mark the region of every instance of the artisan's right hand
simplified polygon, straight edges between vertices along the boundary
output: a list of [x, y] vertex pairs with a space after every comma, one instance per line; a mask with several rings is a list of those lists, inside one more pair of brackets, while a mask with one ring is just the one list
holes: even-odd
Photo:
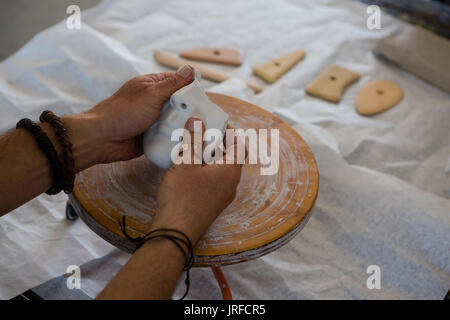
[[[167, 171], [159, 188], [157, 197], [158, 209], [151, 228], [172, 228], [184, 232], [194, 244], [199, 240], [220, 213], [231, 203], [235, 196], [237, 186], [240, 180], [242, 164], [182, 164], [174, 165]], [[185, 128], [190, 131], [192, 137], [194, 129], [194, 121], [201, 121], [192, 117], [186, 124]], [[236, 156], [237, 143], [232, 146], [227, 146], [227, 151], [234, 147]], [[188, 150], [193, 150], [193, 140], [186, 142], [191, 144]]]
[[[186, 234], [194, 246], [216, 218], [233, 200], [240, 179], [242, 164], [181, 164], [172, 166], [166, 173], [158, 190], [157, 202], [158, 208], [150, 229], [169, 228], [178, 230]], [[169, 299], [172, 295], [181, 271], [186, 263], [184, 255], [175, 245], [166, 239], [157, 239], [147, 242], [135, 252], [125, 266], [97, 298], [102, 299]], [[189, 119], [186, 128], [193, 134], [193, 119]], [[193, 139], [189, 141], [182, 140], [188, 143], [189, 149], [193, 150]], [[234, 148], [236, 156], [237, 145], [235, 144], [226, 149]], [[232, 153], [228, 152], [228, 157]]]

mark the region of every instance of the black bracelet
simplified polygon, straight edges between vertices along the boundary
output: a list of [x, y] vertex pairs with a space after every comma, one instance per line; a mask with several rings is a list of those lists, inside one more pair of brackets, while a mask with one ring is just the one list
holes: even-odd
[[45, 132], [41, 128], [38, 124], [31, 120], [26, 118], [19, 121], [16, 125], [16, 129], [25, 129], [32, 134], [36, 141], [39, 147], [45, 154], [51, 166], [53, 174], [53, 186], [45, 193], [52, 195], [59, 193], [62, 189], [63, 168], [59, 160], [58, 155], [52, 143]]
[[46, 110], [41, 113], [39, 120], [42, 122], [47, 122], [54, 130], [57, 139], [62, 150], [62, 159], [63, 175], [62, 180], [63, 190], [66, 194], [70, 194], [73, 191], [75, 178], [75, 166], [72, 149], [72, 144], [69, 138], [66, 127], [59, 117], [55, 115], [52, 111]]
[[[185, 281], [186, 289], [184, 295], [179, 299], [182, 300], [187, 296], [189, 290], [190, 284], [190, 276], [189, 272], [192, 267], [194, 263], [193, 247], [191, 242], [189, 238], [182, 232], [178, 230], [174, 229], [170, 229], [166, 228], [156, 229], [149, 232], [143, 236], [134, 238], [129, 235], [126, 230], [126, 216], [122, 216], [122, 221], [119, 220], [119, 224], [123, 234], [124, 234], [127, 239], [137, 244], [136, 250], [140, 248], [145, 242], [158, 238], [162, 238], [167, 239], [174, 243], [182, 253], [185, 259], [185, 264], [182, 271], [186, 271], [186, 277]], [[180, 235], [184, 238], [181, 238], [169, 233], [175, 233]], [[182, 244], [187, 248], [188, 252], [186, 252], [181, 244]]]

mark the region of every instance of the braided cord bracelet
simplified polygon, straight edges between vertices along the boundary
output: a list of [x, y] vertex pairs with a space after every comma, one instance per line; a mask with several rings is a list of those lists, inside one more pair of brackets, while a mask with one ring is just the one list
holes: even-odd
[[[136, 250], [140, 248], [146, 242], [154, 239], [161, 238], [167, 239], [174, 243], [182, 253], [185, 259], [185, 264], [182, 270], [186, 272], [186, 277], [185, 281], [186, 289], [184, 295], [178, 300], [183, 300], [187, 296], [190, 286], [190, 270], [194, 264], [194, 260], [193, 247], [191, 242], [189, 238], [182, 232], [178, 230], [174, 229], [166, 228], [156, 229], [149, 232], [143, 236], [138, 237], [134, 238], [129, 235], [126, 230], [126, 216], [122, 216], [122, 221], [119, 220], [119, 224], [122, 232], [126, 238], [132, 242], [136, 243]], [[182, 236], [184, 238], [181, 238], [172, 234], [167, 234], [167, 232], [172, 233], [175, 233]], [[188, 249], [187, 253], [183, 248], [182, 244]], [[166, 232], [161, 234], [160, 232]]]
[[66, 128], [59, 117], [55, 115], [52, 111], [46, 110], [41, 113], [40, 117], [40, 121], [49, 123], [51, 127], [55, 130], [55, 134], [59, 143], [62, 148], [63, 162], [64, 162], [63, 171], [63, 177], [62, 188], [65, 193], [69, 194], [73, 191], [75, 178], [75, 165], [72, 150], [72, 144], [69, 139]]
[[63, 181], [63, 169], [62, 165], [59, 160], [58, 155], [52, 143], [47, 135], [41, 128], [38, 124], [28, 118], [24, 118], [19, 121], [16, 125], [16, 129], [25, 129], [32, 134], [36, 141], [39, 147], [45, 154], [49, 162], [52, 169], [53, 177], [53, 184], [51, 188], [45, 193], [52, 195], [59, 193], [62, 189]]

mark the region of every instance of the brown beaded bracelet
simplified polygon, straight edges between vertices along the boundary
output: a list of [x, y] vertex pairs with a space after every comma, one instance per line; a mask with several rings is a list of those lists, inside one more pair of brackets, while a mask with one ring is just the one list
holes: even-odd
[[62, 148], [63, 160], [63, 184], [62, 188], [65, 193], [68, 194], [72, 192], [74, 187], [75, 173], [75, 165], [72, 150], [72, 144], [69, 139], [67, 132], [67, 130], [59, 117], [55, 115], [52, 111], [46, 110], [41, 113], [40, 117], [40, 121], [49, 123], [51, 127], [55, 130], [55, 134], [59, 143]]

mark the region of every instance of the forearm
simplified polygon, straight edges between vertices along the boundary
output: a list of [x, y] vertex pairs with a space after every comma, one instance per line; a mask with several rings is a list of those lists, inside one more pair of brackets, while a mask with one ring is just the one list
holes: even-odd
[[136, 251], [124, 267], [98, 296], [97, 299], [170, 299], [175, 288], [183, 268], [185, 262], [184, 257], [180, 250], [170, 240], [164, 239], [154, 239], [149, 241]]
[[[16, 208], [49, 189], [53, 182], [52, 173], [52, 169], [45, 155], [38, 145], [31, 133], [24, 129], [21, 129], [12, 131], [0, 136], [0, 216]], [[77, 115], [62, 119], [70, 139], [73, 145], [73, 154], [75, 162], [75, 168], [76, 172], [80, 171], [100, 161], [100, 155], [95, 143], [94, 120], [85, 115]], [[62, 150], [50, 125], [46, 123], [41, 123], [40, 126], [45, 131], [52, 142], [62, 162]]]

